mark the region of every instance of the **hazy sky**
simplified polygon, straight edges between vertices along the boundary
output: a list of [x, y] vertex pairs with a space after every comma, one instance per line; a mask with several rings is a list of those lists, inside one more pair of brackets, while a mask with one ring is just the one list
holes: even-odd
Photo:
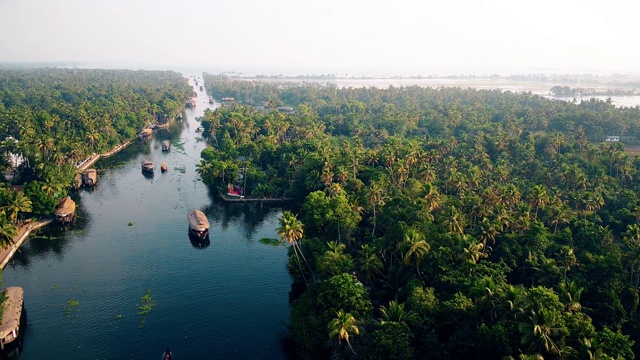
[[553, 0], [418, 0], [368, 1], [344, 0], [89, 0], [0, 0], [0, 62], [27, 62], [59, 61], [77, 63], [124, 63], [142, 67], [159, 65], [168, 66], [198, 67], [212, 71], [237, 71], [249, 73], [281, 73], [292, 74], [347, 73], [408, 75], [482, 71], [523, 72], [563, 71], [574, 72], [640, 72], [640, 46], [636, 24], [640, 6], [637, 1]]

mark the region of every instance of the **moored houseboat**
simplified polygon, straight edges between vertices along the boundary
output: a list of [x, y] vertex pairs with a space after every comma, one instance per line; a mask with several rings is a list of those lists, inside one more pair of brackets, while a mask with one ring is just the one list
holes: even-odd
[[161, 172], [166, 172], [168, 168], [166, 163], [161, 163], [160, 170], [161, 168]]
[[147, 140], [151, 138], [152, 136], [152, 129], [150, 128], [144, 128], [138, 135], [138, 139], [143, 140]]
[[189, 227], [189, 233], [195, 237], [199, 239], [204, 239], [208, 237], [209, 233], [209, 222], [205, 214], [199, 210], [195, 209], [188, 213]]
[[24, 292], [22, 288], [18, 287], [8, 287], [1, 291], [6, 299], [3, 304], [2, 322], [0, 325], [0, 348], [6, 353], [12, 353], [7, 349], [19, 344], [23, 331], [20, 330], [23, 325], [24, 315]]
[[169, 140], [165, 140], [164, 142], [163, 140], [162, 147], [162, 151], [169, 151], [170, 149], [170, 142]]
[[154, 171], [154, 164], [152, 161], [146, 160], [142, 160], [141, 163], [141, 167], [143, 172], [149, 173], [153, 173]]
[[54, 212], [55, 217], [57, 222], [61, 224], [68, 224], [72, 222], [75, 218], [75, 211], [76, 205], [74, 201], [68, 196], [59, 201]]
[[94, 169], [87, 169], [82, 175], [82, 184], [87, 187], [94, 187], [97, 183], [97, 171]]

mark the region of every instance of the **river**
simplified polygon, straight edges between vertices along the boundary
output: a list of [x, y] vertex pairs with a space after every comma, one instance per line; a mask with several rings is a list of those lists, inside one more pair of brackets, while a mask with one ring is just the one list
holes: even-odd
[[[78, 218], [73, 230], [61, 231], [52, 226], [33, 234], [3, 271], [3, 286], [19, 286], [25, 289], [25, 302], [28, 318], [20, 359], [159, 359], [166, 347], [170, 347], [177, 359], [235, 358], [240, 359], [286, 359], [281, 345], [289, 318], [288, 294], [291, 283], [286, 267], [287, 247], [262, 244], [260, 238], [275, 238], [281, 209], [257, 204], [227, 204], [215, 199], [198, 177], [196, 167], [206, 143], [199, 135], [197, 119], [208, 105], [207, 95], [194, 86], [199, 95], [196, 109], [187, 108], [181, 125], [169, 130], [158, 130], [148, 143], [136, 142], [115, 156], [97, 163], [95, 168], [107, 170], [100, 174], [95, 191], [81, 191], [72, 195], [77, 204]], [[192, 243], [188, 236], [187, 212], [195, 208], [203, 210], [209, 218], [211, 231], [209, 244]], [[140, 163], [143, 158], [155, 162], [156, 172], [152, 178], [142, 175]], [[142, 298], [149, 290], [155, 304], [145, 316], [138, 308], [144, 305]], [[161, 152], [161, 142], [167, 139], [172, 141], [171, 151]], [[168, 172], [159, 173], [160, 162], [168, 163]]]

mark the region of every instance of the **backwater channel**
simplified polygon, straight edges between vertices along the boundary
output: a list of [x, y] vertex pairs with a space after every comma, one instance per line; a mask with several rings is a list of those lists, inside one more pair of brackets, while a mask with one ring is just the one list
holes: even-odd
[[[170, 130], [155, 130], [153, 139], [145, 143], [137, 142], [111, 158], [98, 161], [95, 166], [99, 171], [98, 186], [92, 191], [83, 190], [71, 195], [77, 204], [78, 218], [73, 229], [62, 231], [50, 226], [33, 233], [3, 271], [3, 285], [24, 287], [27, 324], [20, 359], [159, 359], [166, 348], [170, 348], [176, 359], [286, 359], [281, 343], [286, 336], [286, 324], [289, 318], [288, 292], [292, 283], [286, 269], [287, 247], [262, 244], [261, 238], [275, 238], [281, 209], [273, 205], [253, 203], [225, 203], [217, 199], [199, 179], [195, 167], [206, 144], [198, 131], [199, 123], [196, 119], [209, 105], [207, 95], [194, 86], [198, 94], [197, 107], [185, 109], [185, 120]], [[211, 224], [210, 243], [200, 244], [191, 241], [188, 235], [187, 212], [193, 209], [203, 209]], [[141, 174], [141, 162], [144, 158], [153, 161], [157, 170], [152, 177]], [[155, 306], [145, 315], [141, 315], [142, 298], [149, 290]], [[161, 152], [162, 140], [171, 140], [170, 152]], [[168, 172], [160, 173], [161, 162], [168, 163]]]

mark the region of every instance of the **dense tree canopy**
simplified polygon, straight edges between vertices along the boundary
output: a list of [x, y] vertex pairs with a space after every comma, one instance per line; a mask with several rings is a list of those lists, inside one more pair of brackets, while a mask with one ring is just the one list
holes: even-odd
[[[609, 102], [594, 100], [575, 102], [552, 101], [533, 94], [456, 88], [393, 87], [385, 88], [341, 88], [306, 83], [292, 84], [234, 80], [205, 74], [205, 82], [215, 97], [234, 97], [238, 103], [207, 112], [202, 119], [211, 140], [198, 168], [207, 183], [222, 186], [239, 178], [238, 168], [248, 167], [247, 194], [257, 191], [260, 197], [289, 197], [295, 199], [305, 231], [292, 250], [289, 269], [295, 281], [314, 279], [293, 303], [290, 328], [301, 358], [325, 358], [332, 355], [347, 358], [409, 358], [432, 359], [484, 358], [634, 358], [640, 336], [637, 314], [640, 273], [640, 201], [637, 157], [622, 143], [603, 143], [607, 135], [640, 136], [640, 108], [616, 108]], [[298, 265], [296, 255], [307, 258], [309, 267]], [[278, 110], [282, 105], [294, 108], [295, 112]]]

